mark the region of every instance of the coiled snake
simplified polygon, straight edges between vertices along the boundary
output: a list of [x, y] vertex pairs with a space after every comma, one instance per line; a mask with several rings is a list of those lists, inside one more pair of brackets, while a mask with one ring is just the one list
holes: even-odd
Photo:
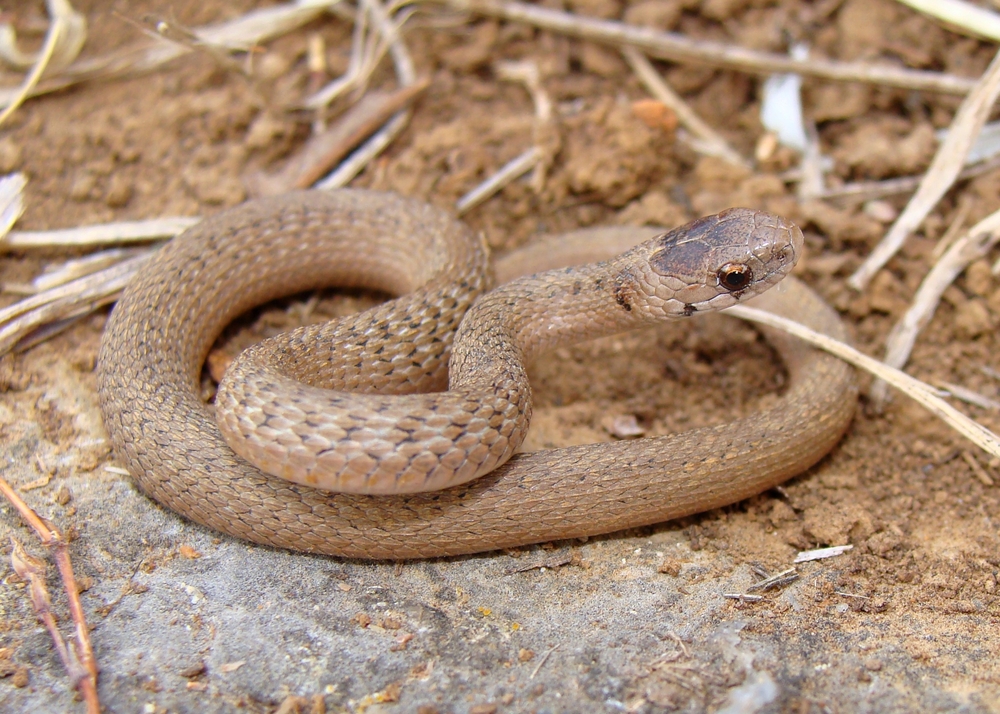
[[[162, 504], [199, 523], [243, 539], [284, 548], [359, 558], [400, 559], [469, 553], [608, 532], [658, 522], [742, 500], [807, 469], [832, 448], [846, 428], [855, 410], [856, 390], [850, 368], [785, 336], [768, 334], [791, 374], [788, 389], [771, 409], [730, 423], [669, 436], [513, 455], [526, 429], [531, 404], [524, 366], [541, 349], [735, 303], [768, 288], [790, 270], [803, 241], [797, 227], [768, 214], [739, 208], [675, 229], [606, 262], [532, 275], [483, 294], [492, 285], [486, 250], [464, 225], [426, 204], [383, 193], [343, 190], [295, 193], [247, 204], [205, 220], [164, 247], [133, 280], [113, 312], [101, 345], [98, 369], [100, 401], [116, 454], [144, 491]], [[233, 451], [222, 438], [213, 408], [201, 401], [199, 379], [206, 354], [223, 328], [244, 310], [279, 296], [330, 285], [379, 289], [402, 296], [361, 314], [325, 325], [304, 327], [253, 347], [230, 368], [216, 398], [223, 432], [238, 451], [284, 479], [266, 474]], [[598, 257], [637, 243], [638, 229], [600, 229], [566, 235], [540, 259], [539, 249], [515, 255], [495, 267], [503, 280], [559, 260]], [[839, 317], [804, 285], [788, 277], [782, 290], [761, 295], [754, 303], [842, 339]]]

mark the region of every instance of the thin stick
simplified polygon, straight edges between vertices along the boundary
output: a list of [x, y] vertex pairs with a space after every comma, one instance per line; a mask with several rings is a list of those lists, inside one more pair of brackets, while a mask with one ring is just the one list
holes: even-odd
[[936, 382], [939, 387], [947, 391], [954, 398], [981, 408], [993, 411], [1000, 411], [1000, 401], [992, 399], [973, 390], [962, 386], [945, 381]]
[[323, 132], [313, 135], [280, 172], [272, 174], [260, 174], [253, 178], [255, 193], [262, 195], [275, 195], [293, 189], [307, 189], [325, 175], [354, 149], [373, 134], [404, 107], [408, 106], [430, 83], [426, 80], [388, 92], [378, 91], [368, 92], [333, 124]]
[[848, 285], [857, 290], [863, 289], [871, 279], [899, 249], [911, 232], [915, 230], [954, 183], [1000, 92], [1000, 52], [998, 52], [972, 92], [965, 98], [956, 113], [945, 139], [939, 147], [917, 191], [885, 236], [855, 273], [847, 281]]
[[[920, 285], [908, 310], [892, 329], [887, 339], [884, 363], [889, 367], [901, 368], [907, 363], [919, 333], [931, 319], [944, 292], [970, 263], [986, 255], [1000, 237], [1000, 209], [975, 225], [964, 235], [954, 242], [928, 273]], [[884, 382], [878, 381], [871, 386], [870, 397], [873, 407], [877, 412], [883, 408], [888, 397], [888, 389]]]
[[529, 679], [533, 679], [539, 672], [542, 667], [546, 662], [552, 653], [557, 649], [559, 645], [557, 644], [552, 647], [541, 657], [539, 662], [529, 677]]
[[957, 28], [973, 36], [1000, 42], [1000, 16], [993, 12], [960, 0], [896, 0], [901, 3], [946, 23], [953, 28]]
[[535, 120], [533, 126], [533, 134], [534, 146], [537, 159], [534, 163], [530, 186], [536, 195], [543, 191], [549, 170], [561, 143], [559, 134], [553, 123], [553, 103], [549, 93], [545, 90], [537, 63], [531, 60], [499, 62], [496, 66], [496, 71], [499, 77], [503, 79], [522, 83], [531, 96], [535, 111]]
[[532, 179], [532, 187], [537, 193], [543, 189], [546, 176], [546, 169], [555, 150], [547, 139], [553, 136], [551, 129], [552, 117], [552, 100], [542, 86], [537, 64], [531, 61], [497, 63], [496, 74], [503, 80], [521, 82], [530, 94], [535, 108], [535, 124], [534, 129], [535, 145], [508, 162], [485, 180], [458, 199], [456, 209], [457, 215], [463, 215], [494, 195], [510, 183], [534, 168], [536, 172]]
[[898, 370], [891, 368], [845, 344], [793, 321], [756, 308], [739, 305], [730, 308], [725, 312], [741, 318], [783, 330], [839, 358], [884, 380], [919, 403], [961, 434], [992, 455], [1000, 458], [1000, 437], [967, 417], [937, 396], [932, 387]]
[[118, 222], [47, 231], [13, 231], [0, 241], [0, 249], [9, 248], [25, 249], [32, 248], [73, 247], [86, 247], [142, 241], [152, 241], [175, 236], [199, 222], [201, 217], [169, 217], [147, 220]]
[[[393, 116], [380, 131], [376, 133], [360, 148], [354, 152], [332, 173], [317, 183], [315, 187], [321, 189], [330, 189], [345, 186], [356, 176], [400, 134], [408, 124], [411, 114], [410, 109], [405, 109]], [[416, 82], [415, 67], [408, 51], [400, 36], [398, 25], [390, 20], [384, 8], [378, 0], [362, 0], [364, 7], [371, 17], [377, 29], [389, 43], [389, 52], [393, 62], [399, 84], [404, 87], [412, 85]]]
[[[67, 544], [61, 533], [46, 522], [25, 503], [4, 478], [0, 477], [0, 491], [16, 509], [25, 521], [35, 532], [43, 544], [52, 551], [67, 595], [71, 616], [75, 629], [74, 637], [70, 640], [71, 648], [67, 648], [52, 618], [41, 615], [49, 628], [61, 657], [74, 686], [86, 702], [88, 714], [99, 714], [100, 708], [97, 692], [98, 667], [94, 656], [89, 633], [79, 596], [80, 591], [74, 575]], [[37, 595], [44, 596], [44, 602], [50, 601], [44, 587], [44, 580], [40, 580], [41, 588]], [[26, 555], [22, 550], [14, 555]], [[22, 558], [22, 562], [29, 566], [28, 562]], [[82, 664], [82, 672], [77, 663]], [[19, 544], [15, 543], [15, 552]], [[33, 592], [36, 587], [33, 580]]]
[[684, 127], [697, 139], [700, 152], [719, 157], [732, 164], [748, 168], [751, 164], [727, 143], [725, 139], [701, 118], [663, 79], [646, 56], [633, 47], [625, 46], [621, 51], [626, 61], [652, 96], [674, 111], [680, 124]]
[[135, 247], [133, 248], [113, 248], [92, 253], [82, 257], [67, 260], [55, 266], [47, 266], [43, 272], [32, 280], [30, 284], [22, 285], [8, 283], [3, 285], [3, 291], [8, 293], [20, 290], [22, 295], [34, 295], [60, 286], [110, 267], [122, 261], [148, 252], [147, 248]]
[[0, 114], [0, 124], [1, 126], [28, 97], [33, 88], [37, 85], [53, 57], [58, 47], [64, 40], [68, 31], [66, 20], [59, 16], [54, 16], [46, 34], [44, 43], [37, 60], [10, 101]]
[[[31, 97], [59, 90], [87, 80], [130, 77], [150, 72], [192, 50], [182, 45], [158, 39], [154, 44], [144, 41], [136, 43], [116, 53], [92, 59], [78, 60], [57, 75], [45, 78], [28, 92]], [[227, 47], [248, 47], [285, 34], [311, 21], [329, 9], [325, 3], [288, 2], [282, 5], [256, 10], [225, 23], [191, 28], [203, 43]], [[8, 106], [15, 96], [16, 90], [0, 90], [0, 106]]]
[[[824, 199], [846, 199], [862, 201], [896, 195], [910, 193], [918, 189], [924, 176], [907, 176], [877, 181], [870, 181], [850, 182], [836, 188], [827, 188], [820, 197]], [[976, 177], [1000, 168], [1000, 156], [996, 156], [965, 167], [959, 174], [955, 182], [961, 181]], [[789, 172], [787, 180], [798, 180], [795, 174]]]
[[101, 306], [116, 300], [133, 275], [148, 258], [151, 252], [127, 260], [106, 269], [20, 301], [9, 307], [0, 310], [0, 355], [5, 354], [16, 347], [21, 340], [37, 328], [50, 322], [86, 314]]
[[4, 245], [3, 240], [24, 212], [23, 191], [26, 184], [26, 179], [23, 173], [14, 173], [0, 178], [0, 246]]
[[358, 84], [372, 55], [367, 51], [370, 47], [367, 38], [367, 13], [357, 11], [354, 15], [354, 25], [350, 56], [347, 70], [340, 76], [306, 98], [303, 103], [304, 107], [310, 109], [320, 109], [329, 105], [342, 94]]
[[501, 190], [512, 181], [534, 168], [542, 158], [542, 151], [537, 147], [532, 147], [506, 164], [484, 181], [461, 197], [456, 203], [456, 215], [462, 215], [483, 202]]
[[726, 43], [697, 40], [678, 34], [606, 20], [582, 16], [518, 2], [501, 0], [443, 0], [456, 9], [528, 24], [575, 37], [618, 46], [630, 45], [654, 57], [673, 61], [694, 62], [758, 74], [795, 73], [839, 81], [864, 83], [961, 95], [968, 93], [975, 84], [975, 80], [939, 73], [901, 69], [887, 65], [810, 59], [801, 60], [782, 55], [751, 50]]

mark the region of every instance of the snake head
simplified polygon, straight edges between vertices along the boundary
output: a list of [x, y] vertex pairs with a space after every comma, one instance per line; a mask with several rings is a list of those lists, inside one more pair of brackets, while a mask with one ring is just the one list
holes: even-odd
[[648, 312], [647, 317], [654, 320], [677, 316], [688, 316], [696, 312], [723, 309], [760, 294], [774, 285], [792, 270], [803, 249], [803, 237], [800, 229], [788, 220], [766, 212], [742, 208], [731, 208], [720, 213], [697, 220], [668, 232], [638, 247], [635, 251], [646, 251], [647, 261], [632, 264], [644, 266], [639, 270], [633, 268], [622, 282], [633, 292], [645, 294], [646, 300], [631, 301]]

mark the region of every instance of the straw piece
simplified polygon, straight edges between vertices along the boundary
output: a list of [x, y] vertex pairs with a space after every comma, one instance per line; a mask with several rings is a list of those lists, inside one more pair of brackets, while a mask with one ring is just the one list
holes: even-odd
[[15, 348], [19, 342], [38, 328], [52, 322], [86, 314], [101, 306], [114, 301], [140, 266], [150, 257], [151, 251], [101, 271], [23, 300], [0, 311], [0, 356]]
[[1000, 457], [1000, 437], [964, 415], [939, 397], [931, 386], [886, 365], [837, 340], [795, 322], [760, 309], [739, 305], [727, 309], [725, 313], [783, 330], [839, 358], [884, 380], [916, 401], [968, 439], [993, 456]]
[[1000, 52], [998, 52], [972, 92], [965, 98], [956, 113], [945, 140], [941, 143], [917, 191], [880, 243], [847, 282], [850, 287], [861, 290], [900, 248], [910, 234], [915, 230], [954, 183], [961, 172], [965, 159], [987, 119], [1000, 91]]
[[46, 231], [13, 231], [0, 241], [0, 250], [14, 248], [16, 249], [112, 245], [121, 243], [158, 240], [175, 236], [199, 222], [201, 217], [169, 217], [147, 220], [118, 222]]
[[[393, 116], [382, 129], [373, 135], [367, 142], [354, 152], [334, 171], [316, 184], [315, 188], [330, 189], [345, 186], [356, 176], [400, 134], [408, 124], [411, 114], [410, 109], [404, 109]], [[400, 86], [407, 87], [416, 83], [416, 73], [413, 61], [399, 34], [399, 23], [391, 21], [385, 9], [378, 0], [362, 0], [363, 7], [370, 16], [377, 29], [390, 44], [389, 50]]]
[[896, 0], [902, 4], [942, 21], [951, 27], [972, 36], [1000, 42], [1000, 15], [962, 0]]
[[[87, 80], [130, 77], [153, 71], [165, 64], [192, 51], [189, 47], [159, 38], [152, 44], [144, 40], [107, 56], [76, 61], [60, 73], [42, 80], [28, 92], [27, 96], [32, 97], [59, 90]], [[226, 47], [248, 48], [287, 33], [313, 20], [336, 4], [326, 0], [302, 0], [253, 11], [225, 23], [192, 28], [192, 32], [205, 44]], [[0, 106], [7, 106], [16, 98], [17, 90], [0, 89]]]
[[[975, 225], [964, 235], [954, 242], [928, 273], [915, 294], [911, 306], [893, 328], [887, 337], [884, 361], [890, 367], [901, 368], [906, 364], [919, 333], [931, 319], [944, 292], [970, 263], [986, 255], [1000, 237], [1000, 209]], [[888, 390], [884, 382], [877, 382], [872, 385], [869, 395], [874, 409], [878, 411], [883, 408], [888, 397]]]
[[793, 73], [839, 81], [864, 83], [963, 95], [973, 88], [975, 80], [940, 73], [902, 69], [888, 65], [811, 59], [801, 60], [778, 54], [755, 51], [725, 43], [693, 39], [680, 34], [572, 14], [535, 5], [503, 0], [446, 0], [447, 4], [457, 9], [528, 24], [572, 36], [618, 46], [632, 46], [656, 58], [685, 62], [693, 62], [758, 74]]
[[646, 56], [634, 48], [626, 46], [621, 51], [626, 61], [652, 96], [674, 111], [680, 124], [684, 127], [698, 140], [697, 145], [699, 152], [721, 158], [729, 163], [743, 167], [750, 167], [750, 162], [733, 149], [724, 138], [702, 119], [663, 79]]

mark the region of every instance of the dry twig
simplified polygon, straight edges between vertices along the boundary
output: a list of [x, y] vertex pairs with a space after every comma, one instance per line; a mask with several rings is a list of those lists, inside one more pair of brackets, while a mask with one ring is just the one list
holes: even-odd
[[1000, 457], [1000, 437], [967, 417], [937, 396], [932, 387], [900, 371], [887, 366], [848, 345], [793, 321], [760, 309], [739, 305], [730, 308], [725, 312], [741, 318], [780, 329], [834, 355], [858, 368], [862, 369], [885, 381], [916, 401], [957, 431], [993, 456]]
[[508, 0], [445, 0], [451, 7], [487, 16], [520, 22], [575, 37], [617, 46], [632, 46], [653, 57], [673, 61], [698, 63], [757, 74], [796, 73], [838, 81], [854, 82], [963, 95], [973, 88], [975, 80], [940, 73], [902, 69], [886, 65], [811, 59], [799, 60], [784, 55], [755, 51], [725, 43], [693, 39], [679, 34], [607, 20], [598, 19]]
[[275, 174], [259, 175], [253, 179], [257, 195], [274, 195], [293, 189], [305, 189], [310, 187], [363, 141], [370, 136], [427, 88], [430, 80], [426, 80], [389, 92], [368, 92], [332, 126], [324, 132], [311, 137], [284, 169]]
[[[850, 182], [838, 187], [826, 188], [818, 198], [830, 200], [863, 201], [910, 193], [918, 189], [925, 175], [907, 176], [883, 180]], [[956, 182], [971, 179], [1000, 168], [1000, 157], [993, 157], [965, 167], [958, 174]], [[793, 169], [782, 175], [785, 180], [801, 180], [801, 170]]]
[[487, 200], [513, 181], [534, 168], [531, 187], [537, 192], [543, 190], [547, 169], [557, 148], [558, 140], [552, 126], [552, 101], [542, 85], [537, 64], [531, 61], [499, 63], [496, 68], [497, 75], [502, 79], [523, 83], [531, 96], [535, 109], [534, 146], [508, 162], [492, 175], [461, 197], [456, 201], [456, 213], [462, 215]]
[[622, 48], [622, 54], [629, 65], [652, 96], [672, 110], [676, 115], [680, 124], [688, 130], [695, 140], [693, 148], [703, 154], [719, 157], [732, 164], [748, 168], [750, 163], [728, 144], [725, 139], [701, 118], [663, 79], [646, 56], [633, 47], [627, 46]]
[[[891, 331], [886, 341], [885, 365], [899, 369], [905, 365], [911, 353], [918, 334], [931, 319], [944, 292], [970, 263], [984, 256], [1000, 237], [1000, 211], [996, 211], [975, 225], [961, 238], [953, 243], [925, 277], [915, 295], [910, 307]], [[883, 381], [874, 383], [870, 391], [871, 404], [876, 411], [882, 409], [888, 397], [888, 389]]]
[[[154, 42], [141, 41], [113, 54], [102, 57], [77, 61], [62, 71], [42, 80], [27, 93], [29, 97], [60, 90], [87, 80], [131, 77], [154, 71], [169, 62], [190, 52], [190, 47], [160, 38]], [[328, 10], [332, 4], [329, 0], [306, 0], [253, 11], [229, 22], [190, 29], [203, 45], [242, 50], [285, 34], [311, 21]], [[0, 106], [9, 106], [16, 96], [16, 90], [0, 89]]]
[[[408, 124], [411, 114], [408, 108], [397, 113], [363, 145], [352, 154], [333, 172], [314, 186], [320, 189], [338, 188], [346, 185], [356, 176], [398, 136]], [[400, 86], [407, 87], [416, 83], [416, 73], [412, 59], [400, 35], [401, 21], [392, 20], [379, 0], [362, 0], [362, 4], [377, 30], [389, 44], [389, 53], [393, 63]]]
[[885, 236], [855, 273], [847, 281], [851, 287], [861, 291], [872, 278], [899, 249], [911, 232], [915, 230], [954, 183], [960, 173], [967, 155], [980, 132], [1000, 92], [1000, 52], [998, 52], [972, 92], [965, 98], [955, 115], [946, 137], [939, 147], [917, 191]]
[[200, 221], [201, 217], [169, 217], [155, 219], [98, 224], [74, 228], [44, 231], [13, 231], [0, 241], [0, 249], [14, 248], [18, 249], [64, 247], [92, 247], [142, 241], [152, 241], [173, 237]]
[[25, 299], [0, 311], [0, 355], [6, 354], [37, 329], [55, 321], [64, 321], [88, 314], [97, 308], [116, 300], [135, 272], [149, 257], [148, 253], [132, 258], [106, 269]]
[[98, 668], [93, 653], [89, 633], [79, 596], [80, 590], [74, 575], [66, 541], [60, 533], [30, 508], [4, 479], [0, 476], [0, 491], [16, 509], [23, 519], [36, 533], [43, 545], [51, 550], [63, 582], [74, 627], [74, 632], [69, 648], [58, 629], [54, 614], [51, 609], [51, 601], [45, 584], [44, 563], [28, 555], [17, 541], [13, 540], [12, 563], [17, 574], [30, 583], [32, 604], [38, 616], [48, 628], [64, 666], [72, 683], [86, 703], [88, 714], [97, 714], [100, 710], [97, 689]]
[[1000, 41], [1000, 17], [995, 13], [962, 0], [896, 0], [899, 2], [939, 20], [970, 35], [995, 41]]

